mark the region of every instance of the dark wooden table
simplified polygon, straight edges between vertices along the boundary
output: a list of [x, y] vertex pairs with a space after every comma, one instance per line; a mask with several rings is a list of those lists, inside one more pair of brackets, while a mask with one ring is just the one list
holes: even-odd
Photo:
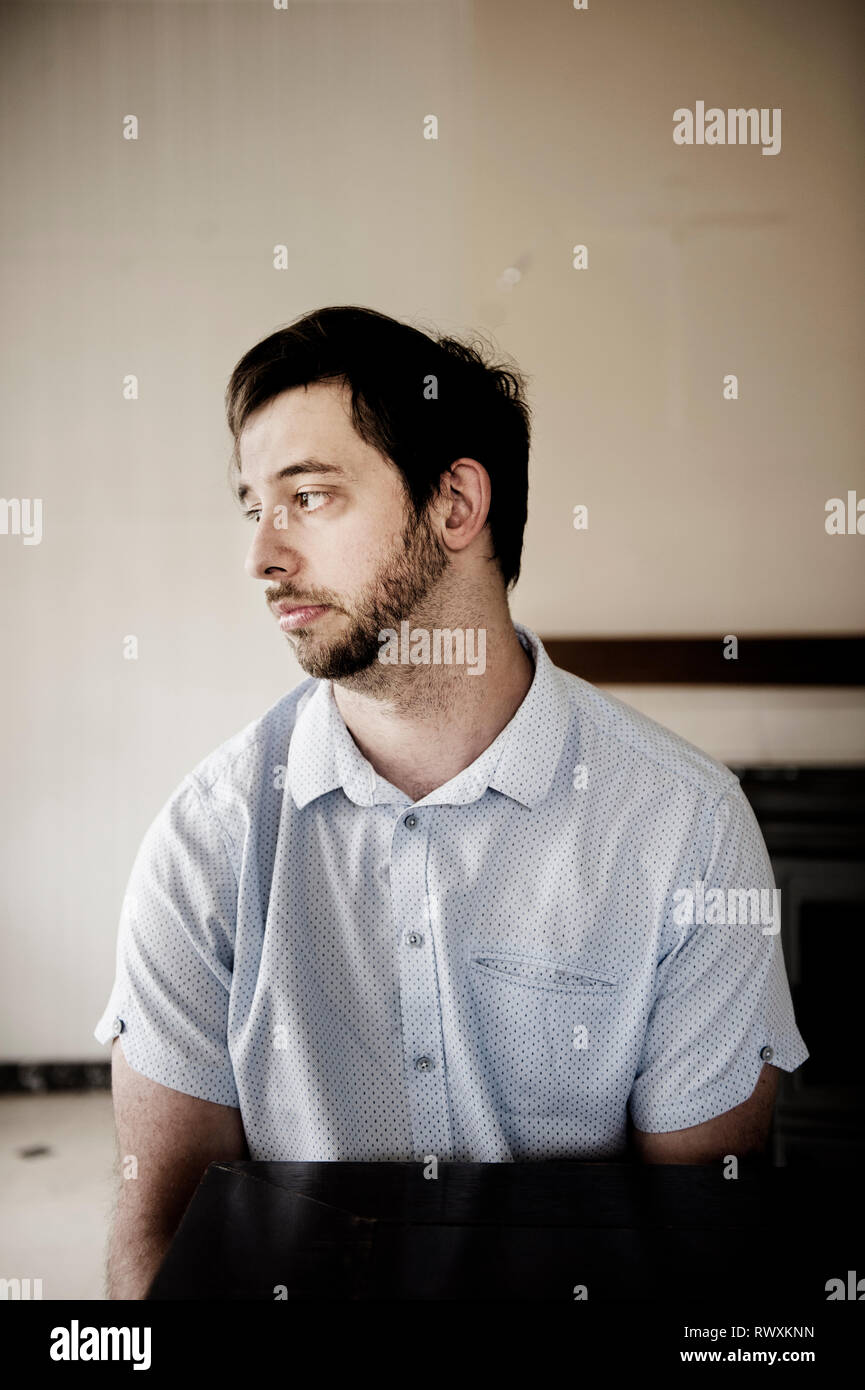
[[574, 1300], [576, 1286], [586, 1286], [589, 1302], [673, 1303], [685, 1307], [722, 1302], [793, 1309], [826, 1308], [826, 1281], [865, 1265], [860, 1196], [856, 1174], [740, 1165], [738, 1179], [725, 1181], [721, 1164], [704, 1167], [558, 1161], [508, 1164], [440, 1164], [437, 1179], [424, 1179], [422, 1163], [218, 1162], [208, 1167], [148, 1296], [160, 1300], [424, 1300]]

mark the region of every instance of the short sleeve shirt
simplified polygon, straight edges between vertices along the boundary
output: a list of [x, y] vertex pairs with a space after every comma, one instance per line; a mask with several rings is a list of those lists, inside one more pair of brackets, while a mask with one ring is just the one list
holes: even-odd
[[94, 1034], [102, 1043], [117, 1035], [131, 1068], [167, 1087], [240, 1110], [252, 1159], [504, 1161], [625, 1156], [629, 1123], [654, 1133], [699, 1125], [749, 1098], [765, 1061], [791, 1072], [810, 1055], [796, 1027], [783, 957], [779, 901], [762, 835], [734, 773], [657, 723], [552, 663], [536, 633], [513, 624], [535, 667], [530, 689], [505, 729], [469, 767], [416, 803], [378, 774], [353, 742], [326, 681], [306, 680], [184, 777], [147, 831], [134, 863], [119, 923], [115, 985]]

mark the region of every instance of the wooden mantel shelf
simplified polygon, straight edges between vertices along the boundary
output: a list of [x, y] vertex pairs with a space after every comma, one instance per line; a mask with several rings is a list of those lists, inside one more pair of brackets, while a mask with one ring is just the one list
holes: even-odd
[[865, 686], [865, 635], [738, 637], [738, 654], [734, 660], [723, 655], [729, 643], [720, 637], [644, 637], [584, 638], [541, 637], [552, 662], [596, 685], [619, 684], [775, 685], [794, 686]]

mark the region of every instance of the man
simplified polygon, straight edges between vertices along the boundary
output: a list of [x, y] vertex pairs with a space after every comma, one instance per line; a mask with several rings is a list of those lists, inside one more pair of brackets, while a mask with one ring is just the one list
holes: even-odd
[[733, 773], [655, 723], [552, 664], [536, 634], [510, 620], [507, 595], [518, 575], [526, 511], [529, 420], [519, 373], [488, 364], [476, 350], [360, 308], [327, 308], [265, 339], [238, 363], [226, 392], [236, 494], [254, 529], [247, 565], [309, 678], [203, 762], [181, 784], [149, 829], [134, 865], [120, 929], [116, 985], [95, 1036], [114, 1039], [113, 1081], [120, 1152], [138, 1157], [138, 1180], [124, 1183], [111, 1243], [111, 1295], [142, 1298], [204, 1167], [214, 1159], [485, 1161], [636, 1156], [646, 1162], [696, 1163], [762, 1151], [780, 1070], [792, 1071], [809, 1055], [796, 1028], [774, 914], [721, 920], [718, 905], [772, 901], [772, 872], [756, 822]]

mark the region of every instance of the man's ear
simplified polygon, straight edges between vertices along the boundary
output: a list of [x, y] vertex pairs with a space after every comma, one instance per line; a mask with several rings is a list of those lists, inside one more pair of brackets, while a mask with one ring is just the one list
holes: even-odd
[[440, 496], [443, 503], [442, 512], [445, 535], [443, 539], [450, 549], [459, 551], [468, 548], [483, 530], [487, 522], [491, 501], [491, 486], [489, 476], [483, 465], [474, 459], [464, 457], [456, 460], [440, 479]]

